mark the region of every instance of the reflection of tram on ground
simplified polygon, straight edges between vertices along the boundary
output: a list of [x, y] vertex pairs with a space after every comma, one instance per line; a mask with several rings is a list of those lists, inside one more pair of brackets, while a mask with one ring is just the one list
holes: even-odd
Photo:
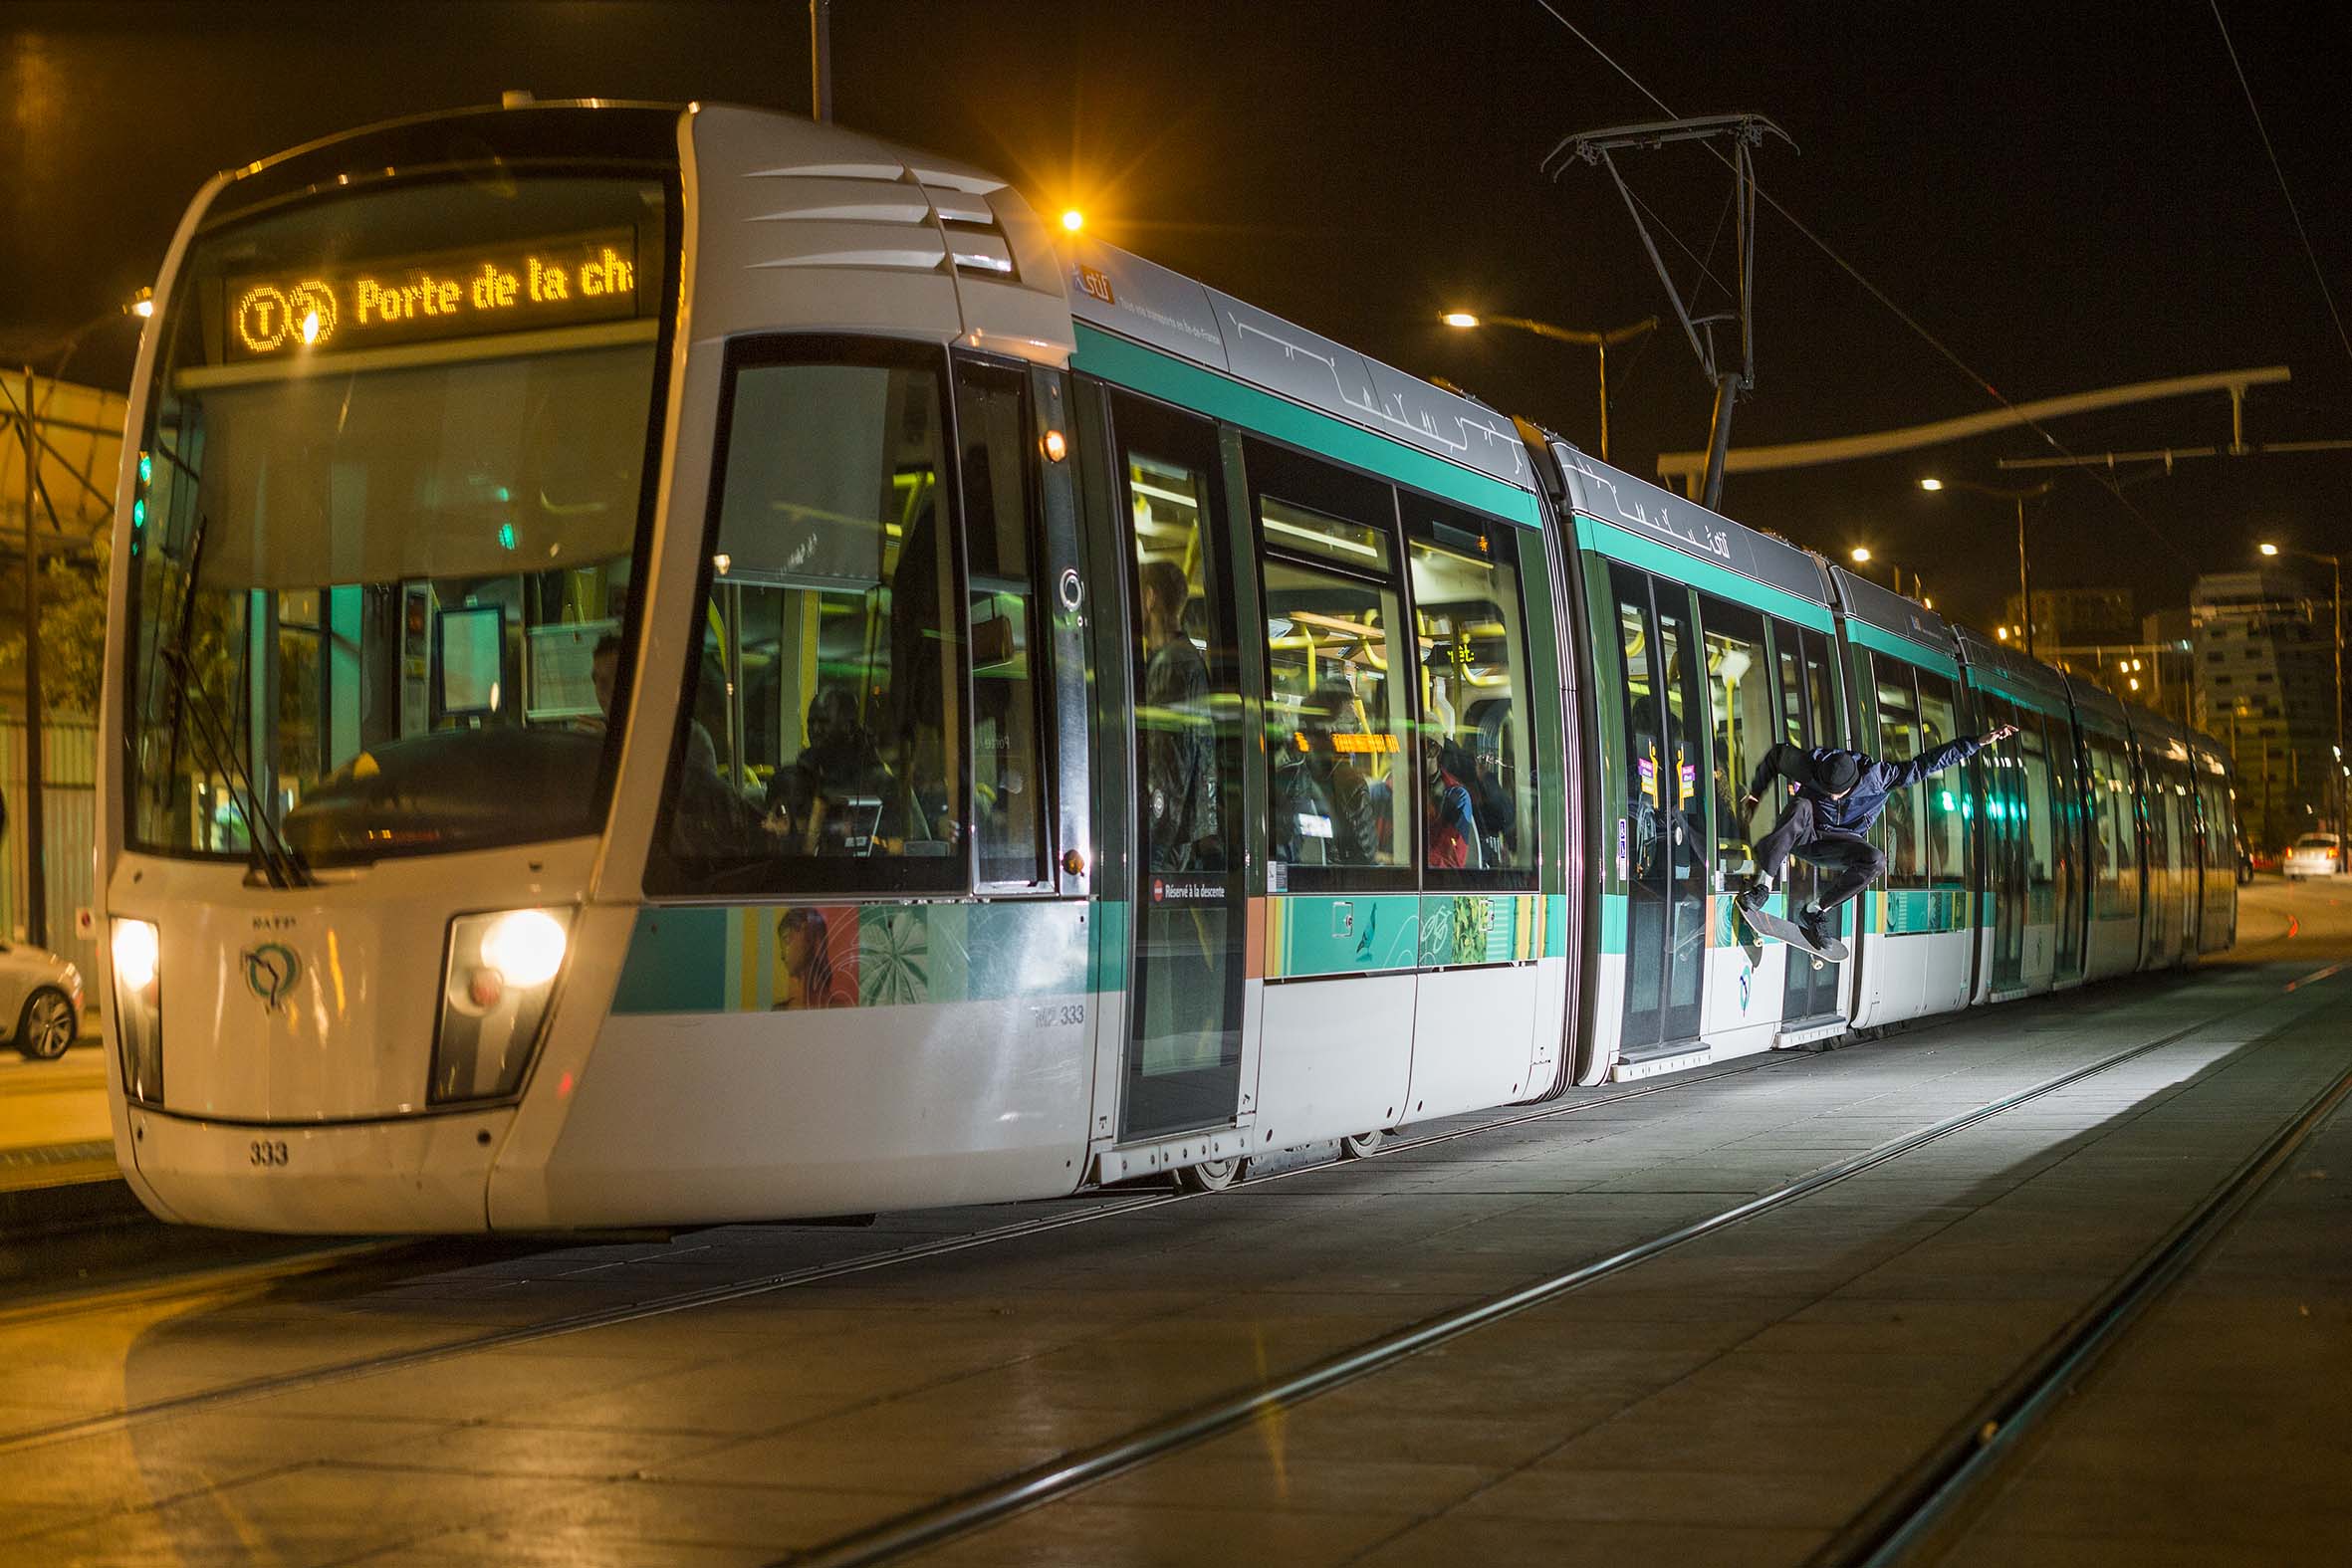
[[[192, 1223], [339, 1231], [677, 1224], [1027, 1197], [1171, 1169], [1212, 1185], [1265, 1149], [1344, 1137], [1359, 1152], [1400, 1124], [2188, 960], [2233, 938], [2229, 791], [2212, 746], [1507, 419], [1135, 257], [1048, 234], [1001, 181], [836, 129], [746, 111], [546, 107], [426, 118], [327, 141], [216, 180], [174, 243], [140, 364], [136, 453], [122, 479], [105, 791], [118, 1153], [150, 1206]], [[1735, 927], [1730, 898], [1752, 849], [1732, 802], [1764, 748], [1785, 737], [1903, 755], [2007, 720], [2020, 744], [1894, 798], [1880, 832], [1891, 873], [1859, 906], [1852, 963], [1819, 972]]]

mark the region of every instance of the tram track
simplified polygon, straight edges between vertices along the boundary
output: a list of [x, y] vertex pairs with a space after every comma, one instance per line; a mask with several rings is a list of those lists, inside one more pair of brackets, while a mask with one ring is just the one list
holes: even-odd
[[[1572, 1293], [1694, 1241], [1802, 1201], [1969, 1128], [2183, 1040], [2230, 1014], [2213, 1013], [2036, 1083], [1928, 1124], [1765, 1193], [1603, 1256], [1358, 1343], [1291, 1374], [1157, 1418], [1114, 1437], [778, 1560], [773, 1568], [857, 1568], [893, 1561], [980, 1531], [1283, 1412], [1429, 1350]], [[1978, 1476], [1936, 1467], [1936, 1486], [1908, 1512], [1890, 1503], [1888, 1524], [1862, 1540], [1860, 1554], [1817, 1558], [1811, 1568], [1850, 1563], [1891, 1564], [1909, 1550], [1910, 1535], [1891, 1537], [1941, 1496], [1960, 1496]], [[2016, 1413], [1960, 1429], [1984, 1440], [1975, 1447], [1986, 1455], [2004, 1453], [1999, 1434], [2038, 1416], [2088, 1362], [2080, 1352], [2053, 1357], [2049, 1375], [2027, 1381], [2014, 1397]], [[2352, 1088], [2352, 1068], [2247, 1164], [2267, 1178]], [[2187, 1265], [2176, 1234], [2118, 1289], [2147, 1275], [2155, 1289]], [[2125, 1318], [2092, 1309], [2088, 1332], [2111, 1335]], [[2282, 997], [2340, 972], [2333, 965], [2284, 985]], [[2198, 1230], [2195, 1215], [2176, 1232]]]
[[[281, 1373], [0, 1434], [0, 1456], [158, 1420], [426, 1366], [448, 1360], [749, 1299], [1204, 1199], [1232, 1196], [1226, 1193], [1158, 1192], [1094, 1203], [1082, 1209], [739, 1280], [473, 1334], [453, 1340]], [[222, 1290], [366, 1263], [419, 1243], [396, 1239], [379, 1242], [337, 1243], [312, 1252], [90, 1296], [53, 1298], [0, 1313], [0, 1324], [56, 1318], [134, 1295], [143, 1299]], [[1795, 1058], [1771, 1052], [1722, 1069], [1453, 1128], [1385, 1146], [1376, 1159], [1530, 1123], [1553, 1120], [1782, 1065]], [[1331, 1157], [1254, 1178], [1241, 1186], [1251, 1191], [1287, 1179], [1361, 1165], [1363, 1161]]]
[[[1928, 1453], [1881, 1492], [1809, 1561], [1806, 1568], [1890, 1568], [1898, 1562], [1933, 1560], [1972, 1515], [1975, 1506], [2042, 1432], [2085, 1378], [2126, 1342], [2177, 1282], [2221, 1239], [2352, 1093], [2352, 1065], [2348, 1065], [2216, 1186], [2209, 1196], [2146, 1250], [2141, 1257]], [[2286, 987], [2289, 992], [2337, 974], [2345, 967], [2337, 964]]]

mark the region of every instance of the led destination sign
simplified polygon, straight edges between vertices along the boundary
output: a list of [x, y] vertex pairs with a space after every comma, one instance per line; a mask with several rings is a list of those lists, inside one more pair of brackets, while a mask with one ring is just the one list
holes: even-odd
[[527, 245], [445, 253], [378, 266], [233, 278], [227, 284], [226, 358], [252, 360], [626, 318], [638, 315], [636, 237], [632, 229], [617, 230]]

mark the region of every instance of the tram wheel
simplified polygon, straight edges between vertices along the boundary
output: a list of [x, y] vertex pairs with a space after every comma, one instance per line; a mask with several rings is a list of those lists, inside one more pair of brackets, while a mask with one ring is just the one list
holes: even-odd
[[25, 1003], [20, 1016], [15, 1042], [22, 1055], [38, 1060], [51, 1060], [62, 1056], [79, 1035], [79, 1022], [70, 1000], [63, 992], [51, 987], [43, 987], [33, 992]]
[[1378, 1153], [1384, 1146], [1387, 1134], [1385, 1130], [1377, 1129], [1371, 1131], [1343, 1137], [1340, 1142], [1341, 1157], [1348, 1159], [1367, 1159]]
[[1246, 1179], [1250, 1162], [1239, 1157], [1210, 1161], [1182, 1168], [1175, 1173], [1176, 1184], [1183, 1191], [1199, 1194], [1221, 1192]]

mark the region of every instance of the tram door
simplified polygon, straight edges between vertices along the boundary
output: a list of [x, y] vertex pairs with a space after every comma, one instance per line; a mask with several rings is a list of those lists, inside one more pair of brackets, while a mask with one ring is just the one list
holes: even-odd
[[1247, 913], [1240, 852], [1242, 718], [1233, 586], [1230, 581], [1214, 425], [1123, 394], [1112, 398], [1122, 484], [1133, 679], [1134, 860], [1128, 1013], [1120, 1134], [1123, 1140], [1233, 1125], [1239, 1106]]
[[[1983, 754], [1987, 784], [1985, 807], [1987, 860], [1986, 885], [1994, 900], [1992, 988], [2004, 994], [2021, 988], [2024, 933], [2028, 915], [2027, 881], [2028, 793], [2024, 780], [2025, 737], [2021, 732], [2015, 745]], [[1978, 697], [1982, 728], [1989, 730], [2004, 723], [2024, 724], [2030, 717], [2000, 698], [1980, 691]]]
[[[1789, 744], [1806, 749], [1840, 744], [1834, 668], [1825, 635], [1776, 620], [1772, 624], [1785, 738]], [[1801, 963], [1793, 953], [1785, 968], [1782, 1019], [1788, 1025], [1836, 1011], [1838, 968]], [[1815, 868], [1791, 856], [1787, 863], [1784, 884], [1790, 910], [1799, 909], [1818, 893], [1821, 877]], [[1784, 788], [1775, 787], [1758, 804], [1757, 836], [1768, 831], [1788, 802]]]
[[1688, 591], [1662, 582], [1653, 605], [1651, 578], [1621, 565], [1611, 565], [1621, 644], [1626, 760], [1619, 813], [1626, 827], [1627, 943], [1623, 1054], [1634, 1059], [1698, 1035], [1704, 956], [1707, 862], [1700, 781], [1705, 771], [1705, 698], [1696, 685], [1696, 635], [1688, 611]]

